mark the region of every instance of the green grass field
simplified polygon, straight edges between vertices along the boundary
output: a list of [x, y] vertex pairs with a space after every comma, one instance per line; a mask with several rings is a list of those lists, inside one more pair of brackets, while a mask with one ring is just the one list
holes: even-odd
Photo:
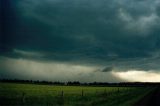
[[69, 106], [83, 106], [81, 105], [88, 106], [127, 106], [132, 105], [138, 100], [152, 90], [152, 88], [138, 87], [100, 87], [80, 86], [64, 86], [44, 85], [26, 84], [6, 83], [0, 83], [0, 96], [1, 102], [0, 100], [0, 105], [34, 105], [49, 106], [47, 105], [54, 106], [62, 106], [60, 105]]

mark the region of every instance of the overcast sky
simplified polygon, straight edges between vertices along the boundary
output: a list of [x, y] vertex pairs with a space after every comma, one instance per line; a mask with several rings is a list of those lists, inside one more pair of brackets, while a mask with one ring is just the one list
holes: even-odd
[[58, 81], [71, 81], [92, 82], [96, 81], [103, 82], [140, 81], [147, 81], [151, 82], [156, 81], [156, 82], [160, 81], [160, 4], [160, 0], [1, 0], [1, 15], [0, 28], [2, 29], [0, 33], [0, 78], [11, 78], [39, 80]]

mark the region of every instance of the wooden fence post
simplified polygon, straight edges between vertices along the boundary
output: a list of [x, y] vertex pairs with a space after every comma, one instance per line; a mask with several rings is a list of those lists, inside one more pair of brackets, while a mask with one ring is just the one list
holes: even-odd
[[25, 104], [25, 93], [23, 91], [22, 96], [22, 104]]
[[118, 89], [118, 94], [119, 92], [119, 87]]
[[104, 89], [104, 94], [106, 94], [106, 89]]
[[65, 96], [64, 95], [63, 89], [61, 92], [61, 97]]
[[84, 95], [84, 91], [82, 89], [82, 98]]
[[98, 95], [98, 91], [97, 88], [95, 94]]

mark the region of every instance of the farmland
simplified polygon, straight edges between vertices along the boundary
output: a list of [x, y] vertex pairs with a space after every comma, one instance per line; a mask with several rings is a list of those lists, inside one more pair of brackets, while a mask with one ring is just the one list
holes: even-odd
[[83, 86], [62, 86], [48, 85], [28, 84], [8, 83], [0, 83], [0, 98], [1, 100], [0, 105], [39, 105], [46, 106], [48, 105], [59, 106], [63, 105], [68, 106], [83, 106], [81, 105], [88, 106], [94, 105], [99, 106], [105, 106], [103, 105], [110, 106], [122, 106], [127, 106], [132, 105], [141, 98], [145, 96], [145, 95], [150, 92], [155, 88], [145, 87], [113, 87]]

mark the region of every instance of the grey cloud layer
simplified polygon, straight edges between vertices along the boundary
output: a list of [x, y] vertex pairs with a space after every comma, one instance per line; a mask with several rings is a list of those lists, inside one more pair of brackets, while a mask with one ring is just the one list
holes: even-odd
[[15, 78], [19, 79], [38, 80], [60, 81], [75, 81], [88, 82], [92, 82], [97, 81], [104, 82], [108, 81], [111, 82], [115, 82], [124, 81], [114, 76], [111, 72], [101, 73], [103, 72], [94, 71], [98, 69], [98, 67], [94, 66], [75, 65], [67, 63], [63, 63], [53, 62], [53, 61], [48, 63], [44, 62], [40, 62], [23, 59], [13, 59], [4, 57], [0, 57], [0, 65], [1, 69], [0, 74], [0, 78], [9, 78], [13, 79]]

